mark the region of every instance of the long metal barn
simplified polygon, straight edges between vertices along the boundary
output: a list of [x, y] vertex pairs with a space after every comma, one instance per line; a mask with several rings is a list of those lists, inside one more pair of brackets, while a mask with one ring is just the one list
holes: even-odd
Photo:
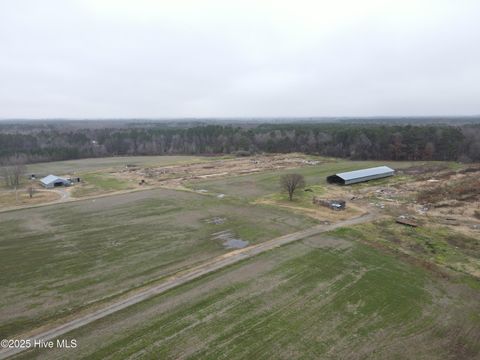
[[386, 166], [377, 167], [364, 169], [341, 173], [333, 175], [327, 177], [327, 183], [336, 183], [344, 185], [348, 185], [361, 182], [393, 176], [396, 171]]

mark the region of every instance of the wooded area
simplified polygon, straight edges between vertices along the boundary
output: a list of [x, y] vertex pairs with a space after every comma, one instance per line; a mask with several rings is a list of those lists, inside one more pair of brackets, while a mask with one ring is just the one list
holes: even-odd
[[127, 155], [202, 154], [228, 154], [277, 153], [300, 152], [360, 160], [437, 160], [480, 161], [480, 124], [465, 124], [460, 126], [440, 125], [394, 125], [372, 124], [319, 123], [243, 124], [225, 124], [219, 125], [191, 124], [187, 128], [183, 123], [176, 126], [149, 125], [99, 128], [88, 124], [73, 129], [63, 121], [47, 127], [32, 123], [14, 127], [0, 123], [0, 161], [5, 162], [13, 156], [22, 158], [26, 163], [96, 157]]

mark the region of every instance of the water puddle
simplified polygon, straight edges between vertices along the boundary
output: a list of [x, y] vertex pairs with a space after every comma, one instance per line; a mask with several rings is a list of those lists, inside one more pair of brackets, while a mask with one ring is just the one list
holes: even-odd
[[246, 247], [249, 243], [250, 242], [237, 238], [236, 239], [234, 235], [230, 230], [227, 230], [219, 232], [213, 234], [213, 239], [217, 240], [221, 240], [224, 247], [228, 249], [238, 249]]

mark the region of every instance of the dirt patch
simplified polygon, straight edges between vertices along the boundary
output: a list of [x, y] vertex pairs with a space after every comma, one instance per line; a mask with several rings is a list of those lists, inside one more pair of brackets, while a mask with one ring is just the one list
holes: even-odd
[[480, 199], [480, 179], [473, 173], [467, 173], [462, 175], [456, 176], [456, 178], [446, 182], [440, 182], [434, 185], [431, 185], [427, 188], [420, 191], [418, 195], [418, 201], [424, 203], [438, 203], [446, 200], [467, 201], [474, 201]]
[[318, 165], [321, 161], [310, 161], [305, 159], [303, 155], [299, 154], [286, 154], [282, 155], [261, 155], [253, 157], [243, 158], [225, 159], [212, 162], [207, 165], [203, 163], [194, 163], [160, 167], [138, 168], [126, 168], [119, 171], [115, 174], [116, 177], [137, 182], [147, 178], [149, 184], [165, 186], [180, 186], [186, 181], [195, 180], [220, 178], [228, 176], [239, 175], [247, 175], [264, 171], [295, 168], [309, 166]]
[[390, 186], [374, 186], [357, 189], [350, 189], [350, 193], [358, 204], [369, 205], [376, 208], [381, 212], [397, 217], [401, 215], [409, 217], [416, 217], [418, 221], [426, 224], [434, 224], [445, 225], [471, 237], [478, 237], [480, 229], [480, 222], [476, 215], [480, 213], [480, 184], [478, 174], [480, 166], [473, 165], [454, 171], [447, 164], [431, 165], [426, 164], [419, 166], [411, 167], [398, 172], [401, 174], [409, 174], [408, 178], [401, 179]]
[[448, 169], [448, 165], [441, 164], [437, 165], [429, 165], [425, 163], [425, 164], [421, 165], [417, 165], [406, 168], [397, 171], [400, 173], [410, 175], [421, 175], [429, 173], [437, 172]]

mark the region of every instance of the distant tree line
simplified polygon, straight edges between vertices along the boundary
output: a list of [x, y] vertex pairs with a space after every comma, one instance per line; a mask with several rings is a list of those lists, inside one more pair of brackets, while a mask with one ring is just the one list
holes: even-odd
[[207, 154], [230, 154], [277, 153], [300, 152], [360, 160], [443, 160], [480, 161], [480, 124], [466, 124], [461, 126], [439, 125], [393, 125], [371, 124], [314, 123], [276, 124], [271, 123], [258, 125], [213, 125], [171, 126], [119, 127], [101, 128], [91, 127], [71, 129], [59, 126], [37, 127], [30, 125], [14, 131], [3, 131], [0, 124], [0, 162], [6, 162], [13, 157], [21, 157], [26, 163], [94, 157], [136, 155]]

